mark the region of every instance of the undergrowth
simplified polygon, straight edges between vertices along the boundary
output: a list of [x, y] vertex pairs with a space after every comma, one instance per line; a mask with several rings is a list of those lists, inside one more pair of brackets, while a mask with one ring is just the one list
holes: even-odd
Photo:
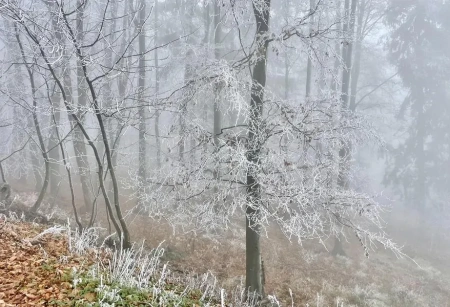
[[[72, 284], [73, 290], [70, 295], [70, 303], [66, 298], [62, 300], [54, 300], [50, 301], [50, 306], [177, 306], [181, 307], [194, 306], [254, 306], [258, 305], [252, 295], [245, 292], [242, 284], [232, 293], [228, 294], [220, 286], [214, 275], [209, 272], [201, 275], [175, 274], [171, 271], [168, 263], [162, 263], [163, 256], [165, 251], [161, 244], [151, 250], [146, 250], [143, 245], [134, 245], [129, 249], [125, 249], [119, 246], [115, 249], [110, 249], [105, 246], [105, 240], [98, 246], [100, 228], [87, 229], [80, 233], [72, 230], [67, 224], [66, 231], [69, 253], [79, 255], [95, 255], [96, 260], [93, 265], [80, 271], [73, 269], [64, 273], [63, 280]], [[269, 296], [265, 301], [266, 306], [281, 306], [274, 296]], [[53, 227], [58, 233], [62, 232], [60, 227]], [[47, 234], [53, 231], [45, 230]]]

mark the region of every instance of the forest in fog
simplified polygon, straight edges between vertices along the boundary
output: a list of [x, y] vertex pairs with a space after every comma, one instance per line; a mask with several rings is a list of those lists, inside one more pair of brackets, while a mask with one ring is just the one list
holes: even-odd
[[[0, 0], [0, 177], [3, 208], [10, 206], [15, 194], [28, 193], [32, 200], [27, 210], [34, 214], [58, 212], [79, 230], [102, 226], [126, 249], [142, 238], [140, 232], [152, 236], [155, 225], [164, 225], [167, 238], [178, 234], [192, 236], [224, 249], [232, 233], [242, 248], [243, 282], [253, 301], [261, 301], [277, 287], [270, 282], [277, 273], [265, 241], [273, 235], [303, 251], [311, 247], [337, 260], [357, 254], [367, 258], [387, 249], [393, 262], [402, 260], [424, 268], [419, 259], [450, 253], [450, 31], [450, 1], [439, 0]], [[412, 300], [408, 303], [364, 304], [347, 302], [346, 306], [448, 306], [421, 289], [429, 305]], [[440, 268], [441, 277], [450, 273], [448, 263]], [[303, 288], [284, 284], [289, 291]], [[137, 218], [144, 222], [136, 229]]]

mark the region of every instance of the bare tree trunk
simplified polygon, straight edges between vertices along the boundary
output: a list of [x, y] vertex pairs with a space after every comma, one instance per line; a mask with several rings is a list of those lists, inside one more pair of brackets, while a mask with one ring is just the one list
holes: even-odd
[[[191, 45], [193, 41], [193, 35], [191, 34], [194, 30], [193, 21], [195, 17], [195, 5], [189, 1], [190, 5], [188, 8], [189, 9], [186, 13], [190, 17], [187, 21], [188, 33], [190, 33], [188, 39], [188, 44]], [[196, 156], [196, 147], [197, 141], [195, 136], [192, 133], [190, 136], [190, 151], [189, 164], [191, 169], [195, 166], [197, 157]], [[189, 82], [194, 75], [194, 68], [190, 62], [186, 68], [186, 81]], [[193, 48], [189, 46], [188, 59], [194, 54]], [[193, 106], [195, 107], [198, 105], [194, 102]], [[190, 115], [189, 113], [186, 113], [186, 117]], [[185, 2], [188, 3], [188, 1]]]
[[[179, 122], [180, 128], [179, 156], [180, 162], [185, 165], [185, 159], [184, 155], [185, 151], [185, 145], [186, 125], [187, 115], [188, 117], [187, 99], [181, 102], [179, 113], [180, 112]], [[193, 75], [193, 68], [189, 60], [193, 54], [193, 50], [189, 46], [186, 56], [187, 61], [185, 65], [185, 69], [184, 76], [185, 84], [188, 84]], [[183, 19], [182, 26], [188, 28], [189, 34], [192, 26], [192, 20], [193, 16], [191, 15], [189, 20], [186, 16], [186, 2], [182, 1], [180, 8], [180, 14]], [[187, 43], [190, 44], [192, 35], [190, 34], [187, 39]], [[191, 7], [193, 5], [191, 2]]]
[[[344, 67], [342, 79], [341, 100], [342, 110], [346, 111], [348, 108], [350, 80], [352, 65], [352, 54], [355, 26], [355, 17], [357, 0], [352, 0], [351, 5], [350, 12], [348, 12], [349, 1], [346, 0], [346, 11], [349, 21], [344, 23], [344, 34], [350, 34], [348, 43], [343, 48]], [[349, 167], [351, 150], [351, 144], [342, 144], [339, 153], [339, 172], [337, 180], [338, 186], [344, 189], [349, 189], [349, 183], [347, 173]], [[342, 246], [343, 236], [335, 239], [335, 245], [332, 251], [332, 255], [345, 255], [345, 252]]]
[[[350, 79], [352, 67], [352, 58], [353, 44], [355, 28], [355, 19], [356, 7], [358, 0], [352, 0], [351, 5], [350, 12], [348, 12], [348, 6], [346, 6], [347, 15], [349, 19], [349, 22], [344, 23], [344, 30], [343, 28], [345, 34], [350, 34], [348, 43], [344, 44], [343, 50], [344, 68], [342, 80], [341, 97], [342, 106], [343, 110], [348, 109], [349, 95], [349, 91]], [[349, 0], [346, 0], [347, 5]]]
[[[425, 165], [426, 161], [425, 150], [426, 126], [426, 120], [423, 109], [423, 108], [419, 106], [417, 114], [417, 141], [416, 154], [417, 158], [415, 163], [417, 170], [417, 179], [415, 183], [414, 190], [414, 196], [415, 206], [422, 214], [425, 210], [426, 204], [426, 182]], [[425, 100], [424, 94], [421, 88], [416, 89], [417, 93], [416, 95], [421, 101]]]
[[4, 170], [2, 165], [0, 161], [0, 172], [1, 178], [3, 183], [6, 183], [6, 180]]
[[[350, 79], [352, 68], [352, 55], [355, 25], [355, 19], [356, 7], [358, 0], [352, 0], [351, 5], [351, 9], [348, 16], [349, 20], [349, 25], [347, 28], [345, 23], [344, 26], [344, 33], [349, 34], [349, 41], [343, 49], [344, 57], [344, 64], [345, 66], [343, 72], [342, 81], [341, 98], [342, 110], [346, 111], [349, 107], [348, 103], [349, 99], [349, 95]], [[340, 147], [339, 155], [341, 164], [340, 167], [340, 173], [338, 179], [338, 185], [344, 188], [348, 188], [348, 179], [345, 174], [345, 169], [348, 168], [348, 165], [350, 150], [349, 146], [344, 145]]]
[[[109, 36], [109, 40], [105, 40], [103, 46], [105, 52], [104, 67], [108, 68], [112, 68], [114, 64], [113, 59], [113, 51], [110, 46], [116, 39], [116, 23], [117, 19], [114, 17], [118, 15], [118, 5], [117, 0], [111, 0], [111, 11], [108, 17], [112, 19], [111, 25], [108, 30], [110, 34]], [[111, 78], [107, 78], [104, 86], [103, 97], [105, 102], [104, 105], [109, 109], [113, 108], [114, 102], [115, 93], [113, 91], [113, 87], [112, 85], [113, 81]], [[112, 132], [113, 128], [112, 119], [108, 117], [104, 119], [109, 135], [109, 140], [113, 140], [114, 133]], [[99, 142], [98, 149], [101, 157], [104, 157], [104, 144], [101, 142]], [[101, 132], [98, 133], [101, 135]]]
[[[23, 129], [20, 125], [14, 125], [12, 130], [13, 142], [14, 147], [21, 143], [26, 136]], [[24, 116], [24, 112], [27, 112], [22, 108], [14, 107], [13, 112], [13, 118], [16, 123], [21, 123], [24, 117], [27, 118], [27, 126], [32, 130], [32, 123], [29, 123], [28, 116]], [[28, 173], [25, 166], [18, 168], [19, 183], [27, 187], [27, 177]], [[28, 158], [28, 151], [24, 150], [21, 154], [24, 160]], [[29, 146], [31, 152], [31, 144], [36, 145], [33, 142], [25, 144]], [[14, 158], [13, 163], [17, 163], [19, 158]], [[35, 191], [37, 192], [41, 189], [37, 189], [37, 182], [35, 185]], [[34, 176], [34, 166], [32, 163], [32, 170]], [[16, 66], [16, 69], [20, 71], [19, 66]], [[16, 76], [20, 76], [20, 74], [16, 74]], [[28, 165], [25, 162], [24, 165]], [[30, 160], [32, 162], [31, 157]], [[39, 177], [41, 179], [40, 174]]]
[[[33, 173], [35, 180], [35, 192], [40, 193], [38, 192], [42, 190], [44, 180], [41, 171], [41, 165], [39, 160], [37, 156], [40, 151], [40, 149], [34, 141], [31, 141], [29, 145], [30, 147], [30, 157], [32, 168]], [[29, 129], [31, 129], [35, 130], [33, 122], [33, 119], [27, 116], [27, 125]]]
[[[129, 231], [121, 211], [119, 199], [119, 189], [111, 154], [110, 146], [108, 140], [106, 131], [100, 110], [96, 93], [92, 81], [88, 78], [87, 69], [81, 50], [75, 45], [77, 57], [82, 64], [82, 69], [84, 77], [89, 88], [89, 91], [91, 95], [96, 118], [99, 125], [105, 149], [105, 155], [107, 159], [107, 165], [113, 185], [115, 212], [121, 226], [115, 225], [116, 229], [119, 233], [119, 236], [123, 243], [123, 247], [127, 249], [131, 247], [131, 240]], [[110, 207], [110, 202], [103, 181], [103, 168], [102, 163], [95, 146], [90, 139], [88, 133], [84, 132], [83, 133], [90, 144], [93, 150], [99, 165], [99, 176], [103, 195], [107, 204], [107, 207]], [[67, 19], [65, 19], [66, 26], [70, 29]], [[112, 214], [109, 218], [113, 218]], [[71, 36], [74, 40], [75, 37]]]
[[[337, 93], [339, 90], [337, 79], [339, 74], [339, 69], [340, 65], [339, 60], [339, 54], [343, 54], [341, 48], [341, 43], [338, 38], [337, 40], [336, 38], [335, 45], [335, 58], [333, 72], [334, 70], [335, 75], [332, 75], [331, 86], [331, 90]], [[341, 15], [341, 8], [342, 4], [341, 0], [337, 0], [336, 3], [337, 10], [336, 12], [337, 20], [340, 21], [342, 16]], [[336, 25], [336, 29], [337, 33], [341, 33], [342, 29], [341, 23], [339, 21]]]
[[[128, 78], [130, 69], [129, 67], [129, 63], [122, 60], [119, 64], [119, 70], [123, 72], [117, 80], [117, 86], [119, 99], [121, 102], [125, 98]], [[117, 149], [120, 146], [121, 138], [122, 127], [118, 125], [116, 128], [117, 133], [115, 135], [113, 132], [112, 121], [109, 121], [109, 126], [110, 130], [109, 137], [112, 143], [114, 139], [114, 142], [111, 151], [113, 162], [113, 167], [117, 167]], [[128, 15], [129, 19], [123, 19], [123, 28], [125, 29], [127, 26], [127, 20], [130, 24], [134, 15], [129, 13], [132, 11], [132, 7], [129, 5], [124, 7], [124, 15]], [[108, 197], [113, 200], [113, 185], [112, 181], [109, 181], [108, 190]], [[126, 35], [123, 35], [123, 39], [122, 44], [120, 50], [118, 54], [124, 54], [125, 50], [126, 42]], [[132, 49], [130, 48], [127, 55], [131, 55]], [[130, 36], [131, 30], [128, 29], [126, 32]]]
[[[77, 124], [74, 131], [74, 147], [83, 194], [86, 212], [90, 212], [92, 208], [91, 191], [89, 187], [90, 175], [90, 167], [88, 159], [86, 144], [84, 142], [83, 134]], [[87, 91], [85, 79], [83, 75], [82, 63], [77, 58], [77, 79], [78, 103], [79, 107], [87, 107]], [[85, 5], [83, 5], [84, 0], [77, 0], [77, 11], [76, 20], [77, 36], [76, 38], [78, 42], [82, 43], [84, 34], [83, 30], [84, 26], [83, 24]], [[82, 121], [81, 111], [79, 110], [77, 114], [81, 121]], [[65, 78], [70, 79], [69, 71], [67, 77]]]
[[[290, 85], [289, 81], [290, 75], [289, 51], [289, 50], [288, 46], [285, 46], [284, 53], [284, 68], [285, 72], [284, 73], [284, 98], [287, 102], [288, 101], [290, 96]], [[288, 0], [284, 0], [286, 1], [283, 1], [284, 8], [284, 12], [286, 20], [289, 16], [289, 9], [290, 1]], [[286, 136], [283, 138], [282, 149], [287, 156], [288, 150], [288, 139]], [[309, 63], [309, 58], [308, 61]]]
[[[37, 193], [42, 190], [43, 182], [43, 178], [41, 170], [41, 164], [39, 159], [37, 155], [39, 154], [39, 148], [35, 142], [31, 141], [29, 144], [29, 156], [32, 170], [35, 181], [34, 191]], [[24, 116], [27, 122], [26, 125], [30, 132], [34, 130], [34, 126], [32, 118], [27, 115], [24, 110], [19, 111], [14, 112], [15, 119], [17, 122], [21, 121]], [[25, 136], [23, 132], [19, 132], [21, 128], [17, 129], [17, 134], [20, 134], [15, 137], [20, 139]], [[19, 66], [17, 66], [18, 71], [20, 72]], [[26, 156], [26, 151], [25, 154]]]
[[41, 131], [38, 118], [37, 111], [37, 99], [36, 95], [37, 89], [35, 85], [35, 82], [33, 73], [27, 62], [23, 46], [20, 39], [19, 32], [16, 26], [15, 31], [16, 38], [19, 46], [22, 57], [22, 59], [28, 73], [31, 89], [31, 95], [33, 103], [32, 116], [35, 129], [39, 144], [40, 150], [42, 154], [44, 160], [45, 168], [45, 175], [41, 190], [35, 203], [32, 208], [32, 212], [37, 212], [37, 211], [41, 205], [47, 189], [49, 181], [49, 170], [50, 172], [49, 160], [45, 146], [44, 140]]
[[363, 36], [362, 38], [363, 19], [365, 12], [366, 0], [361, 0], [361, 4], [359, 7], [358, 21], [357, 19], [358, 27], [356, 37], [355, 48], [355, 52], [351, 76], [351, 90], [349, 110], [355, 111], [357, 106], [356, 103], [356, 99], [357, 87], [360, 73], [360, 69], [362, 50], [362, 44]]
[[[311, 54], [308, 54], [307, 70], [306, 87], [306, 98], [310, 97], [311, 90], [312, 76], [312, 65]], [[309, 35], [313, 36], [312, 35], [314, 22], [313, 13], [313, 12], [315, 8], [315, 0], [310, 0], [310, 20]], [[312, 40], [313, 39], [310, 39], [310, 45]]]
[[[219, 139], [219, 135], [221, 134], [222, 122], [222, 114], [220, 106], [220, 98], [221, 84], [215, 84], [214, 91], [213, 117], [214, 122], [213, 126], [215, 151], [218, 152], [220, 144]], [[215, 59], [218, 60], [220, 59], [220, 53], [219, 46], [221, 39], [221, 20], [220, 6], [218, 2], [214, 2], [214, 51]], [[213, 177], [216, 181], [220, 179], [219, 162], [217, 157], [213, 173]], [[215, 193], [217, 193], [217, 186], [215, 186]]]
[[56, 124], [60, 121], [56, 117], [56, 113], [52, 111], [52, 121], [55, 126], [54, 131], [57, 142], [61, 151], [61, 153], [64, 165], [67, 172], [71, 197], [71, 201], [72, 207], [74, 214], [75, 220], [78, 226], [78, 230], [81, 235], [83, 228], [83, 227], [78, 215], [77, 209], [75, 205], [75, 195], [73, 187], [71, 172], [65, 155], [64, 146], [58, 131], [59, 124]]
[[59, 164], [60, 156], [58, 146], [58, 128], [60, 124], [60, 106], [61, 96], [59, 92], [54, 89], [51, 94], [50, 100], [52, 111], [52, 118], [50, 127], [52, 127], [51, 135], [48, 141], [50, 173], [50, 194], [52, 198], [51, 202], [52, 206], [53, 206], [59, 190], [60, 184], [60, 169]]
[[140, 201], [145, 190], [147, 175], [147, 157], [146, 140], [145, 138], [147, 126], [146, 117], [146, 107], [144, 106], [145, 80], [145, 45], [146, 43], [144, 26], [145, 22], [145, 13], [146, 5], [145, 0], [141, 0], [140, 6], [138, 32], [139, 30], [139, 64], [138, 62], [139, 70], [138, 88], [139, 118], [139, 155], [138, 178], [139, 176], [138, 206], [143, 205]]
[[250, 105], [250, 113], [248, 125], [248, 144], [247, 159], [250, 166], [247, 172], [247, 198], [248, 204], [246, 208], [246, 289], [250, 292], [255, 292], [260, 298], [264, 296], [264, 291], [262, 281], [262, 269], [260, 239], [260, 224], [261, 188], [257, 178], [257, 172], [259, 172], [261, 146], [261, 131], [263, 108], [263, 99], [266, 80], [267, 51], [269, 43], [266, 36], [269, 30], [270, 8], [271, 0], [265, 0], [263, 9], [261, 10], [253, 5], [253, 9], [256, 22], [256, 31], [255, 36], [258, 49], [258, 55], [252, 74], [252, 85]]
[[[156, 164], [158, 171], [161, 167], [161, 151], [160, 128], [160, 112], [158, 104], [158, 97], [160, 84], [159, 75], [159, 65], [158, 48], [156, 48], [154, 53], [155, 71], [155, 99], [157, 103], [156, 107], [155, 120], [155, 131], [156, 153]], [[159, 43], [158, 38], [158, 27], [159, 7], [158, 0], [155, 0], [154, 6], [153, 11], [154, 9], [154, 22], [155, 34], [154, 38], [156, 47]]]

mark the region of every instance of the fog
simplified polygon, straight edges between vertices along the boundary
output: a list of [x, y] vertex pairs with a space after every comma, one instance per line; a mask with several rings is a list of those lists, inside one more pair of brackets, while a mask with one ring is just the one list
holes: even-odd
[[450, 3], [443, 0], [129, 0], [66, 0], [0, 0], [0, 155], [2, 215], [17, 206], [35, 215], [51, 215], [79, 229], [101, 227], [126, 248], [145, 239], [150, 249], [164, 240], [166, 248], [176, 251], [175, 264], [195, 272], [213, 271], [225, 288], [233, 286], [241, 276], [245, 288], [261, 299], [272, 292], [287, 306], [447, 306], [450, 301], [450, 103]]

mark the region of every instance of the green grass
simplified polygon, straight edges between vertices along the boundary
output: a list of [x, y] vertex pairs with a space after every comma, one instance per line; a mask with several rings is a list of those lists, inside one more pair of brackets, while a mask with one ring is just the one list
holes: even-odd
[[[93, 278], [89, 272], [75, 273], [66, 271], [62, 278], [65, 282], [70, 282], [74, 287], [72, 293], [67, 297], [62, 300], [53, 300], [49, 302], [49, 306], [97, 307], [114, 306], [122, 307], [129, 306], [176, 306], [183, 307], [202, 306], [206, 304], [202, 299], [202, 292], [197, 289], [187, 289], [179, 284], [171, 283], [166, 283], [161, 285], [155, 284], [147, 289], [140, 289], [133, 287], [127, 287], [114, 282], [105, 282], [106, 278]], [[210, 305], [220, 304], [213, 298], [206, 298]]]

